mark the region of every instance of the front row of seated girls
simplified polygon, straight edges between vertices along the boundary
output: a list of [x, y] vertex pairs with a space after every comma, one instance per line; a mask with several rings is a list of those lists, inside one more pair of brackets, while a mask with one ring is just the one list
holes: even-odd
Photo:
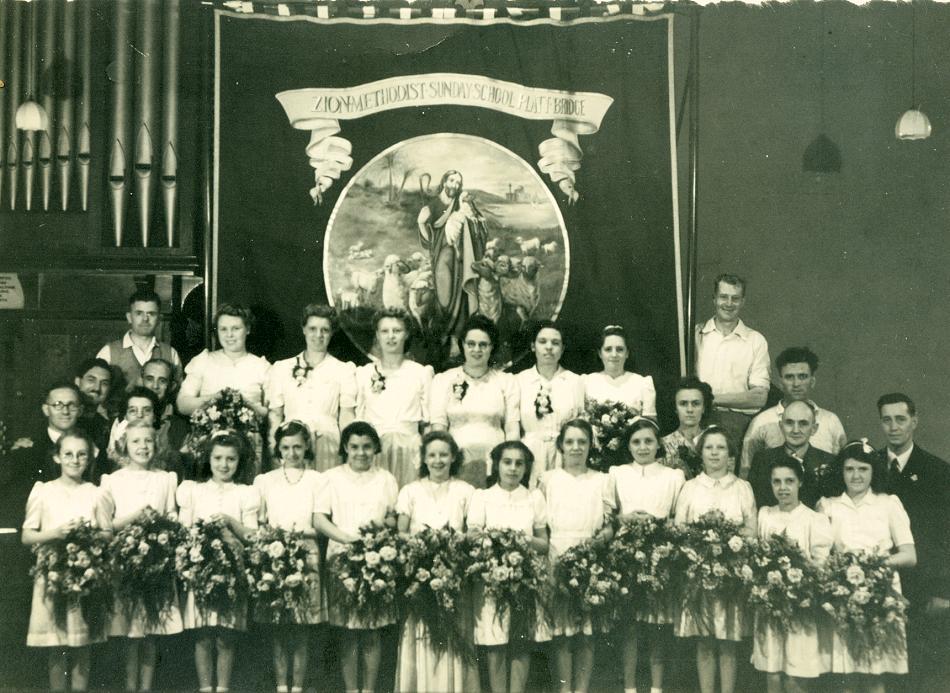
[[[125, 466], [102, 480], [102, 490], [81, 481], [92, 446], [82, 434], [70, 432], [61, 437], [54, 458], [63, 471], [57, 480], [36, 484], [28, 500], [23, 542], [32, 545], [64, 537], [81, 520], [90, 521], [105, 534], [130, 524], [148, 507], [174, 513], [187, 526], [199, 519], [223, 519], [236, 542], [244, 542], [260, 521], [299, 532], [312, 541], [318, 533], [329, 538], [328, 557], [358, 538], [359, 528], [397, 510], [399, 531], [408, 535], [432, 526], [457, 529], [508, 528], [525, 532], [534, 550], [553, 559], [584, 540], [610, 541], [615, 516], [623, 522], [652, 517], [690, 524], [712, 509], [720, 511], [749, 537], [787, 533], [813, 561], [822, 562], [831, 549], [883, 551], [894, 568], [913, 567], [916, 557], [907, 517], [898, 499], [874, 491], [883, 478], [878, 455], [864, 443], [848, 444], [838, 456], [846, 493], [819, 501], [816, 513], [799, 501], [803, 470], [792, 458], [773, 465], [770, 480], [778, 506], [756, 509], [750, 485], [730, 472], [737, 452], [724, 429], [707, 428], [696, 442], [705, 471], [687, 482], [682, 471], [658, 463], [663, 450], [655, 422], [641, 417], [626, 430], [624, 445], [631, 460], [603, 474], [588, 467], [592, 435], [590, 424], [578, 418], [564, 423], [556, 440], [565, 464], [542, 474], [538, 489], [528, 490], [533, 455], [521, 441], [505, 441], [492, 449], [490, 487], [479, 491], [457, 477], [464, 459], [453, 437], [441, 430], [423, 437], [419, 479], [398, 490], [394, 476], [373, 463], [382, 446], [374, 428], [361, 420], [348, 425], [341, 434], [342, 464], [322, 474], [307, 467], [313, 450], [310, 430], [297, 420], [283, 423], [275, 434], [275, 450], [282, 466], [246, 485], [250, 456], [246, 440], [233, 434], [219, 434], [206, 446], [201, 483], [185, 481], [175, 491], [174, 474], [150, 469], [155, 443], [152, 427], [130, 423], [120, 444]], [[673, 637], [697, 638], [696, 659], [702, 693], [721, 692], [735, 691], [737, 643], [753, 631], [747, 612], [711, 601], [706, 618], [639, 607], [624, 620], [622, 654], [625, 693], [635, 692], [639, 650], [649, 648], [651, 693], [663, 690], [665, 656]], [[813, 678], [828, 672], [844, 675], [842, 688], [883, 691], [881, 673], [907, 673], [906, 656], [889, 655], [866, 663], [851, 657], [846, 644], [822, 624], [793, 629], [786, 639], [767, 629], [755, 630], [752, 664], [765, 673], [769, 693], [805, 691]], [[155, 637], [195, 629], [195, 662], [200, 691], [229, 690], [236, 632], [246, 628], [244, 612], [228, 618], [196, 609], [193, 595], [185, 594], [180, 612], [172, 608], [159, 628], [150, 631], [137, 613], [128, 619], [118, 607], [109, 633], [128, 638], [126, 680], [128, 690], [150, 690], [155, 668]], [[370, 623], [349, 617], [315, 594], [317, 606], [293, 623], [273, 627], [273, 657], [277, 692], [302, 691], [307, 668], [308, 627], [326, 620], [339, 628], [345, 691], [375, 690], [381, 655], [380, 628], [393, 624], [396, 617]], [[84, 690], [88, 682], [90, 633], [78, 610], [70, 613], [64, 628], [55, 622], [40, 576], [35, 585], [27, 645], [50, 648], [49, 671], [51, 689], [66, 690]], [[486, 666], [492, 693], [525, 690], [532, 642], [509, 639], [509, 623], [486, 596], [477, 590], [469, 596], [471, 620], [464, 625]], [[397, 691], [480, 691], [478, 668], [451, 651], [438, 656], [429, 643], [425, 626], [411, 619], [403, 624], [396, 684]], [[551, 621], [537, 624], [533, 642], [551, 641], [560, 692], [589, 690], [596, 636], [589, 622], [580, 627], [554, 604]]]

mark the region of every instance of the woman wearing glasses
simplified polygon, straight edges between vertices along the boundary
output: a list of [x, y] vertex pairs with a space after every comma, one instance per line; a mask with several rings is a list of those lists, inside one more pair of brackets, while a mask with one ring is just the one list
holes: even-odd
[[465, 359], [463, 365], [438, 374], [433, 381], [430, 406], [430, 420], [433, 430], [448, 430], [461, 448], [465, 459], [458, 477], [478, 488], [485, 488], [487, 464], [490, 452], [496, 445], [507, 440], [518, 440], [520, 436], [519, 389], [513, 376], [492, 367], [492, 355], [498, 340], [498, 332], [494, 323], [486, 317], [477, 314], [469, 317], [464, 326], [459, 343]]

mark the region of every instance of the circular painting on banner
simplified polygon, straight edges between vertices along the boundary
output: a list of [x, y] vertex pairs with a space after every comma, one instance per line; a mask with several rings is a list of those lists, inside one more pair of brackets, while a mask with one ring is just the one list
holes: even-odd
[[507, 364], [523, 355], [512, 351], [516, 336], [527, 321], [557, 318], [569, 281], [569, 248], [566, 228], [556, 201], [535, 170], [524, 160], [496, 143], [474, 136], [443, 133], [408, 139], [381, 152], [352, 177], [340, 196], [328, 222], [323, 260], [327, 294], [340, 315], [342, 327], [353, 342], [367, 354], [376, 354], [372, 316], [380, 308], [402, 308], [412, 317], [412, 338], [408, 350], [413, 359], [439, 367], [458, 354], [457, 338], [466, 319], [476, 312], [494, 321], [500, 333], [496, 363]]

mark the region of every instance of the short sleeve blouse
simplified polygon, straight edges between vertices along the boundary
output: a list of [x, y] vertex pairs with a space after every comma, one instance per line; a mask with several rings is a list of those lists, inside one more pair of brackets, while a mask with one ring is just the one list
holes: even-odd
[[[315, 511], [331, 518], [333, 523], [341, 530], [355, 534], [367, 523], [383, 521], [388, 511], [394, 509], [398, 494], [398, 487], [395, 477], [387, 471], [374, 466], [364, 472], [356, 472], [346, 464], [342, 464], [324, 473], [325, 483], [317, 497]], [[328, 553], [332, 555], [342, 550], [342, 545], [332, 540], [329, 543]]]
[[174, 472], [155, 470], [139, 470], [126, 467], [111, 474], [102, 475], [100, 484], [105, 500], [109, 503], [112, 516], [122, 518], [148, 507], [162, 513], [174, 513], [176, 509], [176, 499], [177, 478]]
[[714, 479], [703, 473], [685, 483], [676, 503], [675, 516], [676, 523], [685, 524], [696, 522], [702, 515], [714, 510], [722, 512], [726, 519], [754, 529], [756, 520], [756, 507], [753, 493], [750, 484], [730, 473], [719, 479]]
[[685, 477], [682, 470], [668, 467], [657, 462], [646, 465], [633, 463], [611, 467], [609, 471], [616, 493], [620, 513], [645, 512], [659, 519], [664, 519], [672, 516], [678, 498], [685, 482]]
[[845, 493], [837, 497], [823, 498], [818, 502], [817, 511], [829, 517], [835, 548], [846, 551], [866, 550], [886, 553], [901, 545], [914, 544], [909, 518], [898, 496], [869, 492], [856, 502]]
[[513, 529], [531, 535], [536, 528], [545, 528], [547, 524], [547, 516], [545, 500], [540, 491], [536, 489], [530, 491], [520, 484], [515, 490], [509, 492], [501, 488], [498, 483], [487, 489], [476, 490], [470, 503], [467, 523], [469, 528], [490, 528]]
[[265, 474], [257, 476], [254, 481], [254, 486], [260, 492], [262, 513], [269, 525], [287, 530], [301, 531], [314, 529], [312, 520], [317, 497], [325, 482], [324, 475], [314, 470], [294, 470], [293, 475], [301, 474], [298, 480], [291, 483], [282, 469], [276, 469]]
[[812, 510], [802, 503], [795, 508], [785, 513], [776, 506], [765, 506], [759, 509], [757, 530], [759, 538], [766, 539], [774, 535], [785, 534], [800, 547], [806, 556], [819, 563], [823, 562], [829, 555], [833, 542], [831, 526], [827, 517]]
[[258, 514], [260, 506], [260, 496], [256, 487], [231, 482], [220, 484], [211, 480], [199, 483], [191, 481], [183, 481], [177, 491], [176, 497], [180, 510], [180, 520], [187, 526], [200, 519], [207, 520], [217, 514], [227, 514], [237, 519], [246, 527], [254, 529], [258, 527]]
[[100, 489], [91, 483], [83, 483], [77, 486], [69, 486], [57, 480], [46, 482], [36, 482], [28, 497], [23, 528], [36, 531], [58, 527], [72, 520], [83, 520], [97, 526], [97, 514], [103, 507], [103, 499]]
[[457, 531], [463, 531], [465, 518], [475, 488], [466, 482], [458, 479], [450, 479], [442, 483], [436, 483], [427, 477], [408, 484], [400, 490], [395, 510], [401, 515], [406, 515], [410, 520], [409, 533], [416, 533], [428, 527], [436, 528], [449, 527]]
[[221, 350], [210, 351], [206, 349], [192, 359], [185, 368], [185, 379], [181, 387], [182, 392], [199, 397], [212, 395], [226, 388], [236, 389], [253, 402], [260, 405], [263, 401], [263, 393], [270, 366], [269, 362], [262, 357], [247, 353], [239, 359], [233, 360]]

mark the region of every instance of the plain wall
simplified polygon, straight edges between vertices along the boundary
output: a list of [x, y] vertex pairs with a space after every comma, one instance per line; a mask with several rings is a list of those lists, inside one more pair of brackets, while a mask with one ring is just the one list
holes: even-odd
[[[887, 3], [860, 8], [844, 3], [758, 7], [726, 5], [704, 7], [700, 22], [699, 273], [697, 317], [705, 320], [711, 313], [711, 285], [718, 272], [735, 271], [750, 280], [745, 320], [767, 336], [772, 360], [784, 346], [810, 345], [821, 357], [815, 401], [840, 415], [850, 439], [867, 435], [876, 446], [883, 443], [874, 402], [881, 393], [902, 390], [917, 401], [920, 417], [919, 442], [940, 456], [950, 456], [950, 428], [945, 426], [950, 368], [942, 347], [950, 341], [945, 304], [950, 286], [950, 244], [947, 237], [950, 196], [950, 159], [947, 155], [950, 97], [950, 6], [917, 4], [916, 99], [933, 124], [933, 135], [925, 141], [897, 141], [893, 130], [898, 118], [912, 103], [912, 6]], [[843, 163], [840, 173], [819, 175], [803, 172], [802, 156], [809, 143], [822, 131], [839, 146]], [[683, 91], [690, 20], [685, 15], [677, 26], [677, 89]], [[683, 234], [687, 226], [687, 126], [679, 136]]]

